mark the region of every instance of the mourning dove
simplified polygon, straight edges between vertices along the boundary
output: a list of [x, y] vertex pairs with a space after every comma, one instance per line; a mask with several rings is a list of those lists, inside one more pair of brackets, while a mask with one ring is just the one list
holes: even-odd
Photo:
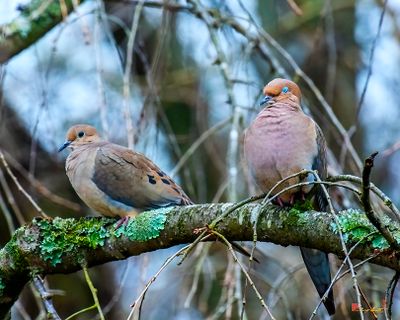
[[[292, 81], [278, 78], [273, 80], [265, 86], [263, 92], [265, 97], [260, 104], [265, 107], [257, 116], [245, 133], [244, 148], [245, 158], [248, 165], [250, 174], [263, 192], [268, 192], [281, 180], [304, 169], [311, 170], [317, 170], [322, 180], [327, 177], [326, 160], [326, 143], [320, 128], [311, 118], [304, 114], [300, 106], [301, 94], [299, 87]], [[331, 282], [330, 268], [327, 254], [314, 249], [300, 248], [304, 262], [318, 293], [322, 297], [328, 288]], [[277, 199], [277, 203], [281, 205], [292, 205], [295, 199], [304, 199], [304, 195], [311, 190], [312, 185], [294, 188], [280, 195]], [[326, 211], [327, 201], [319, 186], [313, 200], [315, 209], [322, 212]], [[332, 289], [324, 303], [329, 314], [335, 314], [335, 307]], [[283, 189], [291, 185], [301, 182], [298, 176], [285, 182], [271, 193], [276, 194]], [[315, 178], [310, 174], [301, 181], [311, 181]]]
[[193, 203], [179, 186], [147, 157], [122, 146], [101, 140], [94, 127], [84, 124], [73, 125], [68, 131], [66, 141], [59, 150], [60, 151], [68, 147], [72, 150], [66, 161], [66, 172], [71, 184], [80, 198], [92, 209], [105, 216], [122, 217], [121, 222], [126, 222], [129, 217], [133, 217], [143, 211], [162, 207], [188, 205]]
[[[73, 125], [68, 131], [65, 143], [59, 148], [59, 152], [68, 147], [72, 150], [66, 161], [66, 172], [71, 184], [80, 198], [91, 208], [104, 216], [121, 217], [116, 229], [128, 221], [129, 217], [134, 217], [142, 211], [164, 207], [189, 205], [193, 203], [180, 187], [167, 175], [149, 159], [143, 155], [122, 146], [101, 140], [94, 127], [84, 124]], [[251, 256], [244, 248], [233, 242], [234, 249], [247, 256]]]

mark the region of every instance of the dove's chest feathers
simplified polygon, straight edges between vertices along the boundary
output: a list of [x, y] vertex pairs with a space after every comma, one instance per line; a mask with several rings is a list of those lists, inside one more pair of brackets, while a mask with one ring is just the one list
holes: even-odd
[[79, 195], [83, 200], [89, 197], [92, 186], [92, 178], [94, 170], [95, 159], [97, 151], [97, 148], [90, 148], [85, 146], [81, 146], [71, 152], [66, 161], [66, 173], [69, 178], [72, 185]]
[[[303, 169], [307, 169], [311, 170], [314, 159], [318, 151], [316, 140], [316, 132], [313, 120], [300, 111], [293, 110], [280, 107], [281, 108], [267, 108], [261, 112], [249, 128], [249, 132], [246, 135], [245, 147], [246, 157], [250, 170], [258, 185], [265, 191], [269, 190], [280, 180]], [[291, 180], [291, 184], [297, 182], [296, 180]]]

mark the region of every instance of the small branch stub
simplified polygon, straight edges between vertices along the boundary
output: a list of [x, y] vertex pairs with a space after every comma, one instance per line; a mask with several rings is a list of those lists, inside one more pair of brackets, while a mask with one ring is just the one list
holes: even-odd
[[362, 193], [361, 197], [362, 203], [364, 207], [365, 213], [369, 220], [378, 230], [394, 250], [400, 251], [400, 245], [399, 245], [389, 229], [374, 212], [370, 202], [370, 177], [375, 158], [379, 152], [374, 152], [365, 160], [362, 175]]

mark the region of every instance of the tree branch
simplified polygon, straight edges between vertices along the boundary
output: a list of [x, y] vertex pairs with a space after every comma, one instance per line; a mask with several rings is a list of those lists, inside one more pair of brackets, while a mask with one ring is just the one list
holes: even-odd
[[[231, 208], [234, 204], [203, 204], [185, 207], [178, 207], [146, 212], [131, 220], [127, 227], [115, 230], [115, 220], [109, 218], [53, 219], [55, 220], [36, 219], [16, 231], [12, 238], [0, 252], [0, 317], [6, 314], [24, 286], [33, 276], [60, 273], [70, 273], [81, 269], [84, 265], [93, 266], [180, 244], [192, 242], [198, 236], [193, 232], [197, 228], [203, 227]], [[315, 212], [302, 212], [296, 209], [278, 209], [274, 206], [251, 203], [245, 205], [226, 216], [215, 229], [231, 241], [252, 241], [254, 217], [260, 212], [260, 216], [257, 226], [258, 240], [279, 244], [284, 246], [293, 245], [318, 249], [327, 252], [333, 253], [343, 258], [343, 253], [337, 232], [338, 228], [330, 214]], [[375, 233], [353, 251], [350, 257], [365, 259], [380, 250], [380, 254], [370, 262], [388, 267], [396, 271], [400, 271], [399, 263], [389, 246], [380, 234]], [[362, 212], [352, 209], [339, 213], [340, 227], [348, 243], [354, 244], [367, 234], [376, 230]], [[392, 234], [400, 234], [400, 229], [392, 224]]]
[[368, 218], [371, 222], [378, 230], [384, 237], [393, 249], [398, 251], [400, 250], [400, 246], [394, 237], [391, 233], [389, 226], [384, 224], [375, 213], [370, 202], [370, 175], [374, 164], [374, 160], [378, 152], [375, 152], [365, 160], [364, 165], [362, 176], [362, 193], [361, 197], [362, 203], [364, 207], [365, 212]]
[[20, 6], [19, 9], [21, 13], [17, 18], [6, 24], [0, 26], [0, 64], [5, 62], [35, 42], [42, 37], [65, 18], [67, 14], [71, 12], [74, 6], [73, 4], [74, 0], [54, 1], [32, 0], [29, 4]]

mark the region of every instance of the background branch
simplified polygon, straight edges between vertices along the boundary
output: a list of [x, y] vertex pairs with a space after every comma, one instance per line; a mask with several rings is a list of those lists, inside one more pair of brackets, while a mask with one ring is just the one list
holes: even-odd
[[[43, 1], [35, 0], [26, 5], [21, 5], [19, 9], [21, 13], [20, 15], [9, 23], [4, 25], [0, 25], [0, 63], [4, 63], [9, 59], [34, 43], [43, 36], [66, 17], [66, 14], [71, 12], [74, 6], [72, 0], [56, 1]], [[61, 3], [66, 5], [61, 7]]]

